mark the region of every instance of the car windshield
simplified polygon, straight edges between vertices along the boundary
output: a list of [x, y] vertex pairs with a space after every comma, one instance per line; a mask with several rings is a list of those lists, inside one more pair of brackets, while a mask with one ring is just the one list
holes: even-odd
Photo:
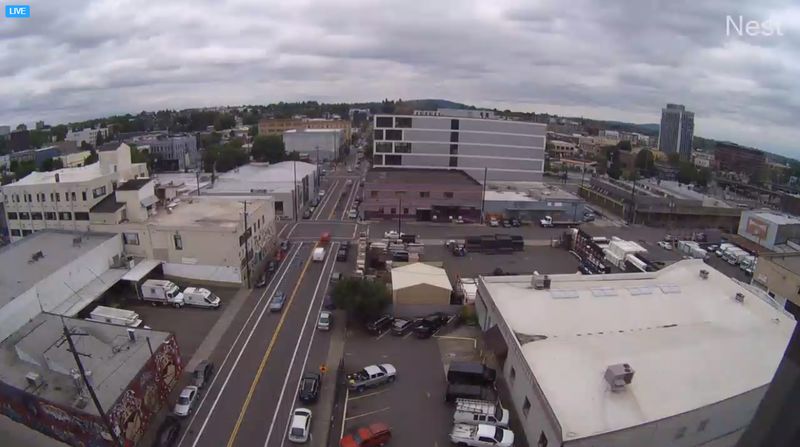
[[398, 319], [394, 321], [393, 325], [397, 328], [401, 328], [407, 324], [409, 322], [406, 320]]
[[321, 314], [320, 317], [319, 321], [322, 323], [327, 323], [329, 319], [329, 316], [325, 314]]
[[178, 399], [178, 404], [181, 405], [188, 405], [189, 403], [189, 398], [184, 396], [180, 396]]
[[495, 435], [495, 439], [498, 443], [502, 442], [504, 433], [504, 429], [500, 428], [501, 427], [496, 427]]
[[290, 432], [291, 435], [297, 437], [302, 437], [304, 434], [304, 430], [303, 428], [293, 427]]
[[497, 421], [501, 421], [503, 418], [503, 409], [500, 405], [496, 405], [495, 410], [494, 416]]

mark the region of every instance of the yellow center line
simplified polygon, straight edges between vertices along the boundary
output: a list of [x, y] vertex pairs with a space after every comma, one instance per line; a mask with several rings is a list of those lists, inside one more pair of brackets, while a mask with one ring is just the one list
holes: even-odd
[[[309, 256], [293, 290], [285, 309], [282, 314], [278, 324], [260, 364], [256, 374], [252, 382], [233, 430], [227, 443], [227, 447], [232, 447], [234, 443], [245, 414], [248, 408], [256, 387], [258, 383], [276, 342], [278, 336], [291, 307], [293, 300], [296, 295], [303, 278], [306, 273], [309, 266], [310, 266], [313, 254], [312, 248], [312, 255]], [[319, 244], [318, 241], [313, 248], [317, 248]]]

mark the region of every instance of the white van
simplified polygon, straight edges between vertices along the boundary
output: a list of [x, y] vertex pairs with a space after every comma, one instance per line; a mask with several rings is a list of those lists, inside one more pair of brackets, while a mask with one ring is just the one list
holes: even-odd
[[187, 287], [183, 292], [184, 304], [193, 306], [209, 308], [217, 308], [220, 306], [221, 302], [220, 298], [208, 290], [209, 289], [194, 287]]
[[103, 306], [97, 306], [90, 314], [89, 320], [104, 323], [120, 325], [131, 327], [139, 327], [142, 323], [142, 321], [137, 313], [131, 310], [121, 309]]
[[318, 247], [316, 248], [315, 248], [312, 254], [312, 261], [317, 262], [323, 262], [325, 258], [325, 248], [323, 247]]
[[178, 307], [183, 306], [184, 302], [183, 295], [180, 291], [179, 287], [173, 282], [166, 280], [149, 279], [144, 282], [141, 287], [142, 299], [146, 301], [150, 301], [154, 303], [169, 304]]
[[463, 423], [474, 425], [485, 424], [502, 427], [508, 427], [510, 415], [508, 410], [503, 408], [499, 403], [488, 401], [472, 399], [458, 398], [456, 401], [456, 409], [453, 418], [454, 424]]

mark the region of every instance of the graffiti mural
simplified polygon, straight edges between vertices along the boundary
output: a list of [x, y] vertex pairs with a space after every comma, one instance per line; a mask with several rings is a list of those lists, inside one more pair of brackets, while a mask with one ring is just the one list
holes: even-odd
[[[179, 350], [174, 335], [170, 335], [133, 379], [111, 408], [107, 413], [111, 424], [116, 430], [126, 447], [134, 447], [143, 435], [154, 415], [167, 401], [169, 394], [175, 386], [183, 368]], [[0, 381], [0, 412], [15, 421], [72, 446], [79, 447], [105, 447], [113, 445], [112, 437], [108, 432], [101, 418], [68, 406], [57, 404]]]
[[119, 435], [123, 440], [126, 447], [133, 447], [140, 440], [154, 415], [167, 401], [169, 394], [175, 386], [183, 368], [179, 351], [175, 338], [172, 334], [155, 352], [145, 365], [129, 384], [128, 388], [118, 399], [108, 413], [112, 426], [117, 427]]

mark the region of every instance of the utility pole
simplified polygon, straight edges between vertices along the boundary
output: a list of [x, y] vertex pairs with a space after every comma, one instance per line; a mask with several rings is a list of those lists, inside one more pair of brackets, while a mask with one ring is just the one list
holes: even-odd
[[251, 273], [250, 266], [250, 252], [248, 248], [250, 236], [248, 233], [247, 212], [247, 201], [243, 200], [242, 202], [244, 206], [244, 225], [245, 247], [245, 257], [246, 279], [246, 284], [249, 289], [250, 286]]
[[484, 224], [485, 201], [485, 197], [487, 185], [488, 169], [488, 167], [484, 167], [484, 178], [483, 185], [482, 198], [480, 218], [480, 224]]
[[101, 405], [99, 400], [93, 388], [86, 375], [86, 373], [72, 338], [72, 334], [62, 319], [64, 337], [65, 337], [77, 366], [84, 383], [106, 428], [113, 439], [115, 445], [122, 447], [123, 445]]

